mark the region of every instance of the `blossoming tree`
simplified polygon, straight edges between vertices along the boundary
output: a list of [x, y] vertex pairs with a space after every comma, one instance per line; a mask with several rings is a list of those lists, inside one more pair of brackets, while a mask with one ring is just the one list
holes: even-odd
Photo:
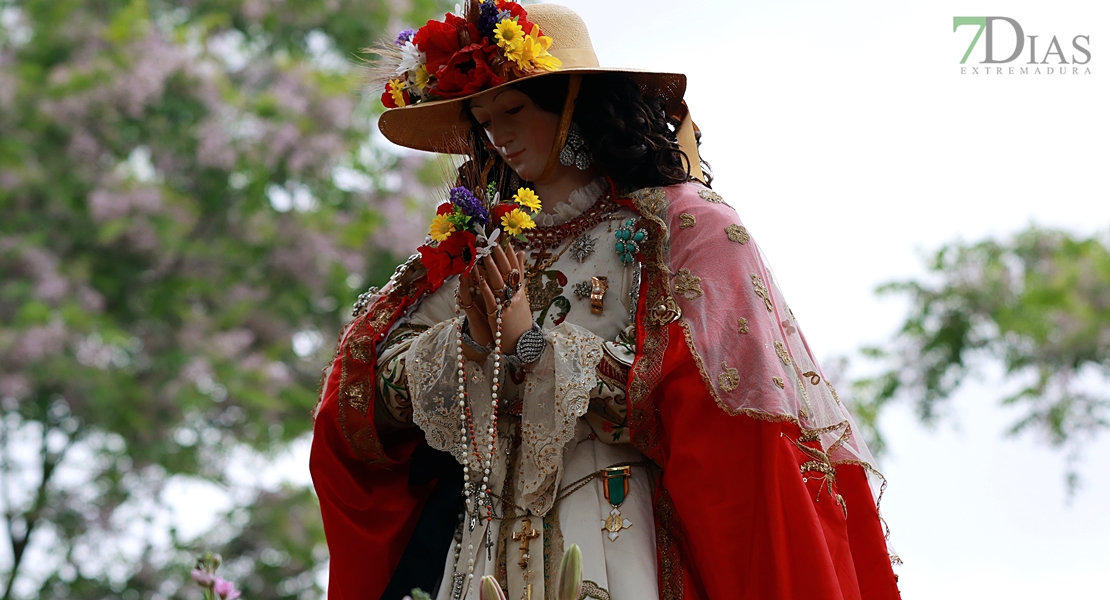
[[[246, 598], [306, 597], [319, 593], [315, 575], [324, 562], [319, 516], [310, 491], [293, 486], [260, 489], [226, 478], [231, 461], [276, 452], [308, 431], [320, 366], [331, 345], [320, 332], [335, 332], [358, 292], [386, 277], [400, 254], [423, 240], [430, 186], [442, 171], [418, 156], [393, 156], [375, 146], [371, 132], [378, 91], [362, 102], [352, 58], [399, 21], [415, 21], [442, 9], [433, 1], [309, 0], [294, 3], [257, 0], [104, 0], [0, 0], [0, 452], [0, 500], [6, 544], [0, 544], [1, 598], [170, 597], [189, 584], [189, 566], [202, 546], [218, 545]], [[198, 538], [171, 528], [185, 517], [172, 514], [172, 492], [185, 480], [211, 482], [227, 490], [228, 519]]]

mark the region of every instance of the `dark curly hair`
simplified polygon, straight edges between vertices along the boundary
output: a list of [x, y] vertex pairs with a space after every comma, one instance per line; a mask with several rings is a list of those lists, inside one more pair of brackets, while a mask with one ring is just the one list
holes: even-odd
[[[679, 147], [676, 137], [679, 122], [666, 114], [664, 99], [643, 96], [635, 82], [619, 74], [583, 74], [572, 119], [580, 126], [595, 164], [603, 175], [611, 177], [622, 193], [646, 187], [673, 185], [689, 180], [689, 158]], [[518, 185], [509, 169], [504, 168], [489, 147], [484, 130], [474, 119], [466, 102], [463, 113], [471, 122], [471, 144], [475, 161], [478, 165], [493, 164], [489, 172], [481, 174], [481, 180], [500, 181], [498, 187], [505, 194]], [[555, 114], [561, 114], [568, 87], [568, 77], [555, 75], [525, 79], [511, 85], [527, 95], [542, 109]], [[464, 171], [475, 171], [472, 164], [460, 170], [460, 179], [473, 181], [475, 175], [465, 176]], [[711, 181], [708, 165], [703, 162], [707, 180]]]

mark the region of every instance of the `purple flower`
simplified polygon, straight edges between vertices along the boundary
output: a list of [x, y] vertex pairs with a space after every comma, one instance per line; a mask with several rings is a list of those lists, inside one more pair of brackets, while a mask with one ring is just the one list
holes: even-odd
[[496, 25], [502, 18], [494, 0], [486, 0], [480, 4], [479, 18], [477, 25], [480, 33], [495, 43], [493, 32]]
[[415, 34], [417, 30], [411, 28], [403, 30], [399, 33], [394, 43], [397, 46], [404, 46], [406, 42], [411, 41]]
[[192, 577], [196, 583], [205, 588], [212, 588], [214, 584], [215, 580], [214, 576], [209, 572], [202, 569], [198, 568], [192, 570], [191, 573]]
[[232, 582], [216, 576], [213, 587], [214, 592], [218, 595], [221, 600], [233, 600], [240, 597], [241, 592], [237, 590]]
[[481, 201], [465, 187], [460, 186], [450, 189], [450, 200], [453, 204], [461, 209], [463, 213], [471, 217], [480, 225], [484, 226], [488, 223], [489, 215], [488, 211]]

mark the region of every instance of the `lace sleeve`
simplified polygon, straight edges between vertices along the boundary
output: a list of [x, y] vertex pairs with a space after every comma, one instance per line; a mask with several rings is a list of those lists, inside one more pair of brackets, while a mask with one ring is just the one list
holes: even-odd
[[[412, 401], [413, 420], [424, 432], [429, 445], [434, 449], [449, 452], [461, 463], [466, 460], [458, 442], [458, 430], [461, 410], [453, 400], [458, 386], [455, 358], [458, 338], [457, 325], [463, 317], [455, 317], [434, 325], [413, 341], [408, 353], [408, 387]], [[469, 361], [466, 368], [468, 393], [476, 422], [488, 423], [491, 394], [490, 386], [485, 374], [485, 366]]]
[[[565, 446], [574, 436], [577, 419], [586, 413], [591, 392], [597, 381], [597, 367], [602, 357], [602, 340], [588, 330], [568, 323], [564, 323], [544, 333], [548, 345], [526, 379], [522, 394], [520, 490], [525, 506], [535, 514], [544, 514], [551, 508], [561, 474]], [[408, 352], [408, 383], [414, 422], [422, 428], [430, 447], [450, 453], [463, 463], [465, 458], [458, 442], [458, 427], [461, 408], [453, 401], [459, 385], [454, 359], [457, 346], [457, 317], [434, 325], [414, 340]], [[487, 358], [485, 365], [467, 362], [465, 384], [475, 423], [489, 423], [490, 413], [492, 358]]]
[[549, 346], [534, 365], [524, 384], [522, 401], [521, 497], [526, 507], [535, 514], [545, 514], [552, 506], [563, 468], [563, 455], [566, 445], [574, 436], [577, 419], [586, 413], [591, 392], [597, 383], [597, 367], [602, 358], [602, 339], [586, 329], [566, 322], [544, 333]]

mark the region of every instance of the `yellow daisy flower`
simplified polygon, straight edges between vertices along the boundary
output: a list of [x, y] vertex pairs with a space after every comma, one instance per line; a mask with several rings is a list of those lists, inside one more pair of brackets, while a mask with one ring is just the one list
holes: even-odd
[[509, 18], [500, 21], [494, 28], [494, 33], [498, 46], [504, 50], [508, 59], [516, 61], [520, 50], [526, 36], [521, 26], [515, 21]]
[[416, 86], [421, 90], [424, 90], [427, 86], [431, 77], [427, 70], [426, 65], [420, 65], [417, 69], [415, 75]]
[[535, 223], [528, 214], [519, 209], [514, 209], [502, 216], [501, 223], [507, 233], [514, 236], [519, 235], [526, 229], [531, 229], [535, 227]]
[[393, 79], [389, 81], [389, 90], [394, 102], [398, 107], [402, 107], [406, 106], [405, 98], [403, 93], [404, 85], [401, 79]]
[[437, 215], [433, 220], [431, 224], [429, 233], [433, 240], [440, 242], [444, 242], [455, 230], [454, 225], [447, 220], [447, 215]]
[[535, 213], [541, 210], [541, 203], [537, 194], [531, 188], [520, 188], [513, 197], [513, 200], [520, 205], [530, 209]]
[[563, 64], [559, 59], [551, 55], [548, 51], [552, 43], [552, 38], [547, 36], [539, 35], [539, 27], [534, 25], [531, 32], [522, 38], [519, 51], [516, 57], [509, 57], [517, 63], [517, 68], [524, 72], [529, 72], [537, 68], [548, 71], [555, 71]]

